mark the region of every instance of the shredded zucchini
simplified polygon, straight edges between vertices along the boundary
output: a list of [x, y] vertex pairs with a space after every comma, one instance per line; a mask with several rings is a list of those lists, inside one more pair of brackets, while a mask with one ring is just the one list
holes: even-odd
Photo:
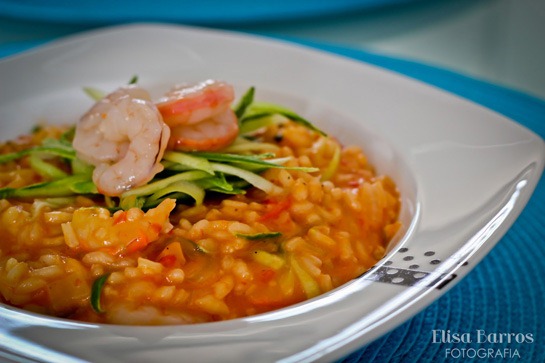
[[101, 297], [103, 288], [110, 274], [106, 274], [97, 278], [94, 282], [91, 289], [90, 303], [94, 311], [98, 313], [102, 313], [106, 312], [102, 309], [101, 302]]
[[214, 173], [210, 165], [209, 160], [204, 157], [199, 157], [199, 155], [195, 153], [191, 154], [179, 152], [168, 151], [163, 155], [163, 160], [170, 161], [183, 166], [190, 170], [192, 169], [201, 170], [213, 175]]
[[211, 163], [213, 170], [227, 174], [236, 176], [246, 181], [255, 187], [262, 190], [267, 193], [272, 193], [278, 190], [278, 187], [266, 179], [256, 174], [240, 168], [229, 165], [217, 163]]
[[90, 87], [84, 87], [83, 90], [91, 99], [95, 101], [99, 101], [100, 100], [106, 96], [105, 92], [102, 91], [98, 89]]
[[169, 185], [179, 181], [188, 181], [197, 180], [208, 176], [208, 173], [200, 170], [193, 170], [180, 173], [174, 175], [166, 178], [151, 182], [145, 185], [130, 190], [122, 194], [120, 198], [125, 198], [131, 196], [137, 196], [150, 195], [161, 190], [162, 189], [168, 187]]
[[302, 287], [306, 295], [309, 299], [318, 295], [321, 293], [319, 286], [315, 279], [313, 279], [311, 275], [301, 267], [294, 256], [290, 256], [290, 264]]
[[[269, 193], [275, 193], [280, 188], [258, 174], [272, 168], [279, 168], [309, 172], [320, 171], [316, 168], [285, 166], [290, 158], [277, 158], [275, 154], [279, 149], [278, 145], [251, 140], [249, 136], [244, 134], [274, 123], [281, 123], [290, 119], [320, 133], [324, 134], [305, 119], [290, 110], [280, 106], [254, 101], [255, 88], [251, 86], [233, 109], [239, 120], [239, 135], [233, 144], [218, 152], [190, 152], [166, 151], [161, 161], [164, 170], [146, 184], [124, 192], [119, 198], [104, 196], [104, 203], [110, 209], [149, 208], [158, 204], [166, 198], [174, 198], [183, 202], [193, 202], [197, 205], [202, 203], [208, 192], [228, 194], [238, 194], [245, 193], [246, 189], [252, 186]], [[77, 195], [100, 194], [92, 179], [94, 167], [79, 159], [72, 143], [76, 127], [72, 127], [58, 139], [45, 139], [40, 145], [21, 151], [0, 155], [0, 164], [29, 156], [30, 167], [43, 177], [46, 181], [18, 188], [0, 188], [0, 198], [69, 198]], [[102, 99], [106, 94], [97, 88], [85, 87], [83, 91], [96, 101]], [[258, 239], [279, 237], [276, 233], [243, 237], [250, 239]], [[332, 174], [338, 158], [334, 159], [324, 174]], [[135, 75], [128, 83], [133, 84], [139, 80]], [[62, 169], [55, 165], [63, 165]]]
[[243, 137], [238, 137], [231, 145], [221, 151], [227, 153], [231, 153], [239, 154], [255, 152], [267, 152], [274, 153], [278, 151], [280, 147], [274, 144], [262, 142], [257, 142], [249, 140]]
[[248, 107], [252, 104], [254, 99], [255, 89], [254, 87], [250, 87], [242, 97], [237, 105], [234, 109], [235, 114], [239, 120], [240, 120], [245, 113]]
[[236, 236], [239, 237], [244, 238], [248, 240], [261, 240], [275, 238], [279, 237], [283, 234], [280, 232], [267, 232], [265, 233], [251, 234], [247, 234], [237, 233]]
[[65, 178], [52, 181], [39, 183], [19, 188], [0, 188], [0, 198], [37, 198], [60, 197], [65, 197], [80, 194], [92, 194], [97, 193], [96, 187], [87, 175], [73, 175]]
[[271, 268], [275, 270], [279, 269], [285, 265], [285, 259], [277, 255], [261, 250], [257, 250], [252, 254], [254, 261], [255, 261], [263, 265]]
[[341, 157], [341, 149], [339, 145], [336, 145], [336, 146], [333, 157], [332, 157], [330, 162], [327, 167], [323, 172], [321, 177], [322, 181], [326, 181], [332, 178], [333, 176], [336, 172], [339, 166]]
[[309, 121], [304, 118], [293, 111], [287, 108], [277, 105], [269, 103], [261, 102], [253, 102], [247, 109], [245, 113], [242, 117], [240, 121], [241, 128], [247, 122], [275, 115], [280, 115], [285, 117], [310, 129], [319, 133], [324, 136], [326, 136], [325, 132], [324, 132], [315, 126]]
[[64, 147], [40, 145], [32, 148], [26, 149], [16, 152], [0, 155], [0, 164], [6, 163], [11, 161], [16, 160], [28, 155], [35, 153], [49, 154], [67, 159], [71, 159], [75, 158], [75, 152], [73, 149], [71, 151]]
[[61, 179], [68, 176], [68, 174], [62, 170], [51, 164], [45, 161], [36, 153], [31, 154], [29, 159], [31, 168], [35, 170], [39, 174], [44, 177], [48, 179]]
[[187, 181], [182, 180], [171, 184], [167, 187], [160, 190], [154, 193], [149, 197], [147, 199], [145, 203], [154, 204], [162, 199], [172, 193], [182, 193], [191, 197], [195, 200], [195, 204], [198, 205], [202, 204], [205, 196], [205, 192], [203, 188], [199, 187], [197, 184]]

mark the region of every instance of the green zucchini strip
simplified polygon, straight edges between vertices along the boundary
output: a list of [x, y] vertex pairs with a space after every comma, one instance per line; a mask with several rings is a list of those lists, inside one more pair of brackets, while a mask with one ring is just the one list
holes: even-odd
[[100, 314], [106, 312], [102, 309], [101, 302], [101, 297], [103, 288], [110, 274], [106, 274], [97, 278], [94, 282], [91, 289], [90, 303], [94, 311]]
[[238, 237], [243, 238], [249, 240], [261, 240], [275, 238], [279, 237], [283, 234], [280, 232], [266, 232], [264, 233], [252, 234], [248, 234], [236, 233], [235, 235]]
[[255, 187], [262, 190], [267, 193], [271, 193], [277, 190], [279, 188], [269, 181], [262, 177], [256, 174], [240, 168], [229, 165], [217, 163], [211, 163], [212, 167], [214, 171], [221, 172], [227, 174], [236, 176], [246, 181]]
[[206, 158], [200, 157], [196, 153], [191, 154], [179, 152], [168, 151], [164, 153], [163, 160], [174, 162], [182, 165], [190, 170], [192, 169], [201, 170], [213, 175], [214, 173], [211, 167], [209, 162]]
[[192, 182], [182, 180], [171, 184], [167, 187], [160, 190], [151, 195], [146, 201], [146, 203], [153, 204], [158, 201], [162, 198], [172, 193], [182, 193], [191, 197], [195, 200], [195, 205], [201, 205], [204, 199], [205, 195], [205, 190]]

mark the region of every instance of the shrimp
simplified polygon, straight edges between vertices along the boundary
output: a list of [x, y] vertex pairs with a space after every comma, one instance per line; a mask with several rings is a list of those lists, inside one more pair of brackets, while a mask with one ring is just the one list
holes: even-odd
[[218, 150], [229, 145], [234, 141], [238, 134], [238, 121], [236, 115], [232, 110], [229, 109], [220, 114], [204, 120], [198, 123], [178, 126], [171, 129], [171, 137], [168, 145], [169, 149], [183, 150], [188, 151], [209, 151]]
[[157, 101], [156, 105], [163, 118], [164, 122], [171, 127], [182, 125], [198, 123], [223, 112], [229, 108], [230, 104], [234, 99], [234, 90], [232, 86], [226, 83], [212, 80], [208, 80], [192, 85], [181, 85], [174, 88], [163, 97]]
[[170, 128], [164, 123], [161, 115], [152, 101], [147, 91], [134, 85], [120, 88], [97, 102], [81, 119], [77, 125], [73, 144], [79, 158], [95, 166], [93, 174], [93, 180], [98, 189], [102, 194], [110, 196], [118, 196], [130, 189], [145, 184], [164, 168], [160, 163], [170, 136]]
[[218, 150], [228, 145], [234, 141], [238, 134], [239, 127], [237, 118], [230, 106], [234, 98], [234, 90], [232, 86], [223, 82], [209, 80], [190, 86], [179, 86], [175, 88], [157, 102], [157, 107], [162, 116], [164, 121], [171, 129], [171, 137], [167, 148], [186, 151], [205, 151]]

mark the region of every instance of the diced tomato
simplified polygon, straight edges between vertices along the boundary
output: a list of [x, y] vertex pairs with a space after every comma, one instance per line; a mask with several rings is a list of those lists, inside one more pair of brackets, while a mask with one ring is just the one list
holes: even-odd
[[361, 181], [359, 180], [352, 180], [347, 183], [349, 187], [354, 187], [354, 188], [359, 186], [361, 183]]
[[146, 236], [142, 234], [138, 237], [134, 238], [126, 247], [124, 252], [126, 253], [124, 254], [130, 254], [138, 251], [144, 249], [142, 248], [146, 247], [149, 242]]
[[185, 263], [185, 257], [182, 250], [180, 242], [172, 242], [166, 246], [158, 256], [157, 261], [161, 263], [166, 267], [173, 267], [177, 264], [181, 265]]
[[160, 258], [159, 258], [158, 262], [162, 264], [163, 266], [168, 267], [174, 267], [176, 264], [177, 260], [176, 256], [172, 255], [166, 255]]
[[126, 222], [127, 218], [127, 214], [124, 210], [123, 212], [117, 213], [114, 216], [114, 225], [121, 223]]
[[159, 234], [163, 228], [161, 224], [155, 223], [151, 223], [150, 227], [149, 225], [150, 230], [152, 230], [155, 234]]
[[263, 269], [260, 274], [260, 280], [264, 282], [267, 282], [274, 278], [276, 275], [276, 271], [275, 271], [272, 269]]
[[278, 218], [279, 215], [284, 211], [288, 209], [291, 205], [291, 200], [292, 199], [289, 198], [285, 199], [275, 203], [270, 203], [272, 204], [272, 208], [270, 208], [268, 212], [261, 216], [259, 220], [261, 221], [265, 221]]

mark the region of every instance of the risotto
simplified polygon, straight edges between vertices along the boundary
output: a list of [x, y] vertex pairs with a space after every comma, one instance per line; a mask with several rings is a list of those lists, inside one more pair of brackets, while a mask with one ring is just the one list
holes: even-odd
[[[146, 325], [201, 323], [243, 317], [278, 309], [320, 295], [361, 275], [383, 257], [386, 245], [399, 229], [400, 197], [392, 179], [377, 174], [359, 147], [342, 145], [298, 115], [279, 106], [254, 102], [252, 89], [234, 106], [229, 105], [234, 97], [228, 86], [218, 81], [176, 88], [154, 103], [137, 88], [125, 87], [121, 93], [97, 96], [97, 102], [75, 127], [39, 126], [29, 134], [0, 145], [0, 302], [34, 312], [81, 321], [117, 324]], [[130, 127], [119, 123], [128, 115], [132, 118]]]

